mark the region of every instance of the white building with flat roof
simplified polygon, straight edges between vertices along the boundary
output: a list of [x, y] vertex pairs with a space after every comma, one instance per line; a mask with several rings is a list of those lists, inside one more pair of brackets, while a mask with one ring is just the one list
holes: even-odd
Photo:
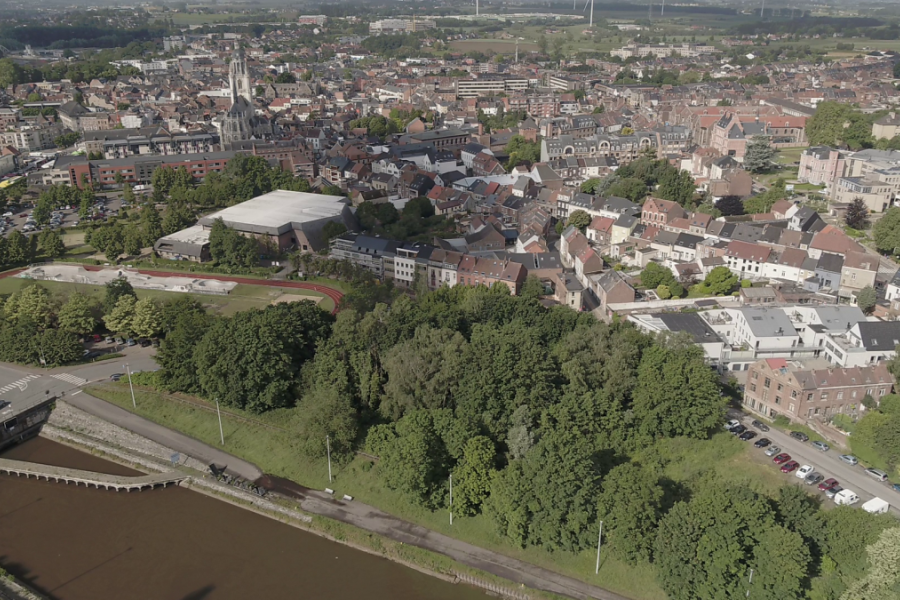
[[316, 252], [329, 246], [321, 231], [328, 222], [342, 223], [348, 230], [356, 229], [356, 220], [350, 208], [350, 201], [347, 197], [280, 190], [276, 190], [201, 218], [198, 223], [205, 228], [211, 228], [214, 221], [219, 218], [228, 226], [246, 235], [257, 237], [264, 246], [275, 245], [281, 253], [295, 248], [303, 251]]

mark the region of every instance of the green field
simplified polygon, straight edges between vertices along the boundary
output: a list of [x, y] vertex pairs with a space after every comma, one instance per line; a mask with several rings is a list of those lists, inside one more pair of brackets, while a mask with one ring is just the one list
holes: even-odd
[[[311, 488], [333, 487], [338, 495], [347, 494], [404, 519], [468, 542], [643, 600], [664, 600], [666, 596], [657, 584], [650, 564], [630, 566], [609, 556], [603, 557], [599, 576], [594, 574], [595, 552], [587, 551], [578, 554], [552, 553], [536, 548], [521, 549], [512, 547], [499, 537], [485, 516], [455, 518], [451, 528], [446, 511], [432, 512], [411, 503], [401, 494], [384, 488], [369, 458], [360, 456], [347, 465], [335, 468], [334, 482], [328, 483], [326, 461], [306, 458], [292, 442], [298, 431], [297, 408], [256, 415], [229, 408], [223, 419], [225, 450], [256, 464], [266, 472], [291, 479]], [[762, 452], [726, 433], [719, 433], [710, 441], [675, 439], [661, 441], [658, 455], [667, 459], [663, 474], [675, 482], [688, 482], [709, 476], [723, 482], [742, 483], [765, 494], [774, 495], [786, 481]], [[140, 386], [136, 389], [137, 413], [153, 421], [178, 430], [214, 446], [220, 447], [217, 420], [214, 412], [170, 399], [155, 391]], [[89, 393], [131, 411], [131, 398], [124, 383], [110, 383], [88, 387]], [[258, 422], [246, 422], [240, 419], [250, 419]]]
[[[221, 23], [230, 21], [241, 22], [246, 20], [250, 15], [238, 13], [222, 13], [210, 14], [188, 13], [170, 13], [166, 15], [172, 19], [175, 25], [197, 25]], [[276, 20], [275, 15], [272, 15], [272, 21]]]
[[[322, 298], [318, 305], [329, 312], [334, 309], [334, 302], [322, 293], [311, 290], [293, 289], [284, 289], [259, 285], [238, 284], [230, 294], [224, 296], [201, 294], [189, 294], [152, 290], [134, 290], [139, 298], [149, 297], [162, 301], [166, 301], [188, 296], [204, 305], [207, 309], [223, 315], [230, 315], [236, 312], [253, 308], [263, 308], [279, 298], [294, 296], [309, 296]], [[47, 281], [40, 281], [39, 284], [46, 288], [53, 294], [62, 297], [76, 291], [102, 299], [104, 292], [104, 286]], [[0, 279], [0, 294], [10, 294], [29, 284], [31, 280], [14, 277]]]

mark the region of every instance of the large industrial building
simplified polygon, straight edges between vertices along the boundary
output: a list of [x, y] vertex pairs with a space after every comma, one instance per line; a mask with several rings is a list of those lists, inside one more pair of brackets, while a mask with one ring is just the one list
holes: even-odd
[[[306, 252], [315, 252], [327, 248], [328, 244], [322, 231], [328, 222], [341, 223], [350, 230], [356, 229], [356, 221], [350, 207], [350, 200], [345, 197], [280, 190], [276, 190], [201, 218], [196, 226], [160, 239], [155, 246], [158, 252], [169, 254], [177, 253], [190, 260], [204, 260], [208, 255], [201, 246], [208, 243], [208, 235], [203, 236], [203, 230], [209, 230], [218, 218], [228, 226], [245, 235], [258, 238], [263, 247], [276, 247], [280, 253], [296, 249]], [[198, 248], [189, 248], [190, 244], [198, 245]]]

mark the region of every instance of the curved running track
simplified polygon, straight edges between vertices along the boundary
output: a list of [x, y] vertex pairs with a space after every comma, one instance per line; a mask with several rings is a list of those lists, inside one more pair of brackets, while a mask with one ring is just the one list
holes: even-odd
[[[331, 314], [335, 314], [338, 310], [338, 305], [344, 293], [323, 285], [303, 282], [237, 277], [214, 274], [201, 274], [190, 272], [173, 272], [152, 270], [128, 269], [144, 275], [158, 277], [182, 277], [226, 281], [250, 285], [259, 285], [271, 287], [312, 290], [323, 294], [333, 300], [335, 307]], [[25, 267], [0, 274], [0, 278], [3, 278], [16, 275], [26, 270]], [[90, 271], [99, 271], [107, 267], [79, 265]]]

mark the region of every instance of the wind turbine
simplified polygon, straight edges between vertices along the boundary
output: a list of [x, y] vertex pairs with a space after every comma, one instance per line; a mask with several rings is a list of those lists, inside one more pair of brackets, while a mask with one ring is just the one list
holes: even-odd
[[589, 19], [589, 27], [593, 28], [592, 27], [593, 18], [594, 6], [594, 0], [586, 0], [585, 6], [583, 9], [583, 13], [586, 9], [588, 4], [588, 2], [590, 2], [591, 8]]

